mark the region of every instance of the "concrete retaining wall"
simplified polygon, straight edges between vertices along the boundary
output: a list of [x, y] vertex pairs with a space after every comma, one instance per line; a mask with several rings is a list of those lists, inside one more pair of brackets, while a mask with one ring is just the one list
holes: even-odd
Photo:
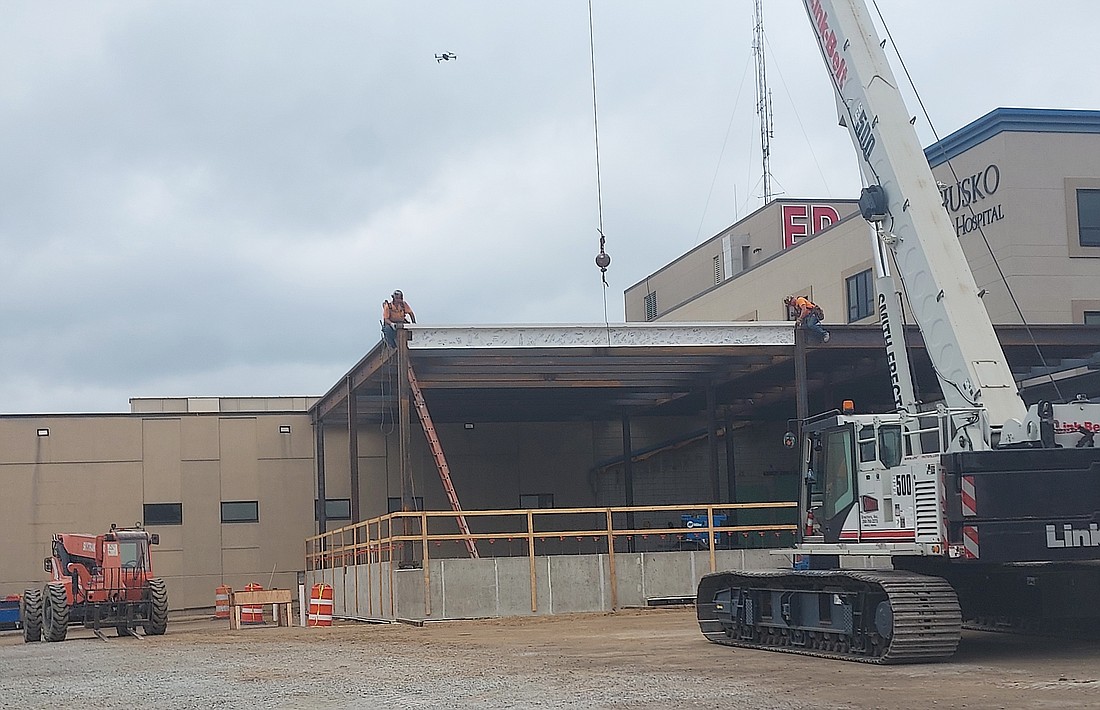
[[[534, 558], [534, 600], [532, 594], [530, 558], [522, 557], [479, 559], [445, 559], [429, 561], [427, 594], [424, 569], [395, 569], [391, 575], [389, 563], [320, 570], [307, 573], [307, 585], [322, 582], [334, 586], [334, 615], [338, 617], [421, 620], [521, 616], [610, 611], [616, 608], [647, 605], [648, 599], [694, 597], [699, 578], [710, 571], [708, 550], [647, 553], [616, 553], [614, 559], [616, 587], [615, 600], [611, 592], [610, 560], [606, 554], [587, 555], [541, 556]], [[716, 550], [717, 569], [789, 569], [793, 550], [780, 555], [764, 549]]]

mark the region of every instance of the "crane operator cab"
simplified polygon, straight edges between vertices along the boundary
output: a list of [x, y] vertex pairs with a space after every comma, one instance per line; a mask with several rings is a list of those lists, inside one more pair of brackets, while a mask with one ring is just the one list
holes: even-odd
[[844, 410], [812, 418], [803, 424], [801, 465], [803, 486], [802, 504], [805, 513], [801, 547], [812, 553], [815, 545], [827, 545], [834, 554], [836, 545], [843, 544], [868, 555], [867, 548], [897, 551], [897, 544], [916, 554], [940, 554], [942, 550], [942, 523], [937, 488], [941, 427], [930, 423], [927, 417], [913, 417], [903, 414], [854, 415], [848, 401]]

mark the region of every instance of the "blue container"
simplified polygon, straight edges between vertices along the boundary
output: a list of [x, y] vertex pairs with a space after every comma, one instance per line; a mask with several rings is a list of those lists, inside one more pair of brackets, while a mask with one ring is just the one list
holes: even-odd
[[[707, 527], [707, 515], [701, 515], [681, 514], [681, 520], [686, 528]], [[688, 533], [683, 538], [688, 541], [696, 542], [702, 545], [707, 545], [705, 533]], [[721, 514], [715, 514], [713, 517], [713, 526], [724, 526], [727, 519], [727, 515]], [[720, 542], [722, 533], [714, 532], [714, 540], [717, 545]]]
[[19, 628], [20, 617], [19, 614], [19, 606], [20, 600], [18, 596], [13, 597], [0, 598], [0, 629], [14, 629]]

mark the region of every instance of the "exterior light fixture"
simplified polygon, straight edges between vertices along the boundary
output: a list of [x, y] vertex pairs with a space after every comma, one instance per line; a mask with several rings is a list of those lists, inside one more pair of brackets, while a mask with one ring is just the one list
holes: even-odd
[[279, 425], [279, 433], [284, 434], [291, 434], [291, 425]]
[[51, 434], [49, 428], [38, 428], [36, 434], [40, 437], [47, 437]]
[[466, 422], [468, 423], [464, 423], [464, 428], [467, 430], [471, 430], [475, 428], [475, 424], [474, 423]]

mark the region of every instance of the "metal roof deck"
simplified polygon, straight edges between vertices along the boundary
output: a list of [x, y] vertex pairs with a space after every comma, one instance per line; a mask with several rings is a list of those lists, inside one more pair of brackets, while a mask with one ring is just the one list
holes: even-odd
[[[435, 422], [548, 421], [603, 420], [631, 416], [694, 415], [704, 411], [708, 388], [728, 419], [782, 419], [794, 416], [796, 396], [794, 327], [790, 322], [749, 322], [745, 323], [657, 323], [578, 325], [405, 326], [409, 358]], [[885, 407], [891, 402], [882, 335], [877, 326], [829, 326], [833, 337], [828, 345], [807, 344], [807, 392], [811, 412], [835, 408], [842, 398], [856, 399], [862, 410]], [[1047, 378], [1035, 378], [1036, 368], [1058, 371], [1059, 362], [1093, 361], [1100, 350], [1100, 326], [1045, 325], [1041, 326], [997, 326], [996, 331], [1017, 378], [1053, 397]], [[310, 409], [315, 421], [347, 424], [349, 395], [354, 396], [359, 422], [377, 421], [396, 412], [397, 373], [395, 352], [380, 342]], [[938, 400], [939, 391], [917, 328], [906, 329], [918, 391]], [[1076, 381], [1096, 395], [1097, 371], [1085, 369]], [[1062, 395], [1070, 398], [1082, 390], [1063, 380]]]

